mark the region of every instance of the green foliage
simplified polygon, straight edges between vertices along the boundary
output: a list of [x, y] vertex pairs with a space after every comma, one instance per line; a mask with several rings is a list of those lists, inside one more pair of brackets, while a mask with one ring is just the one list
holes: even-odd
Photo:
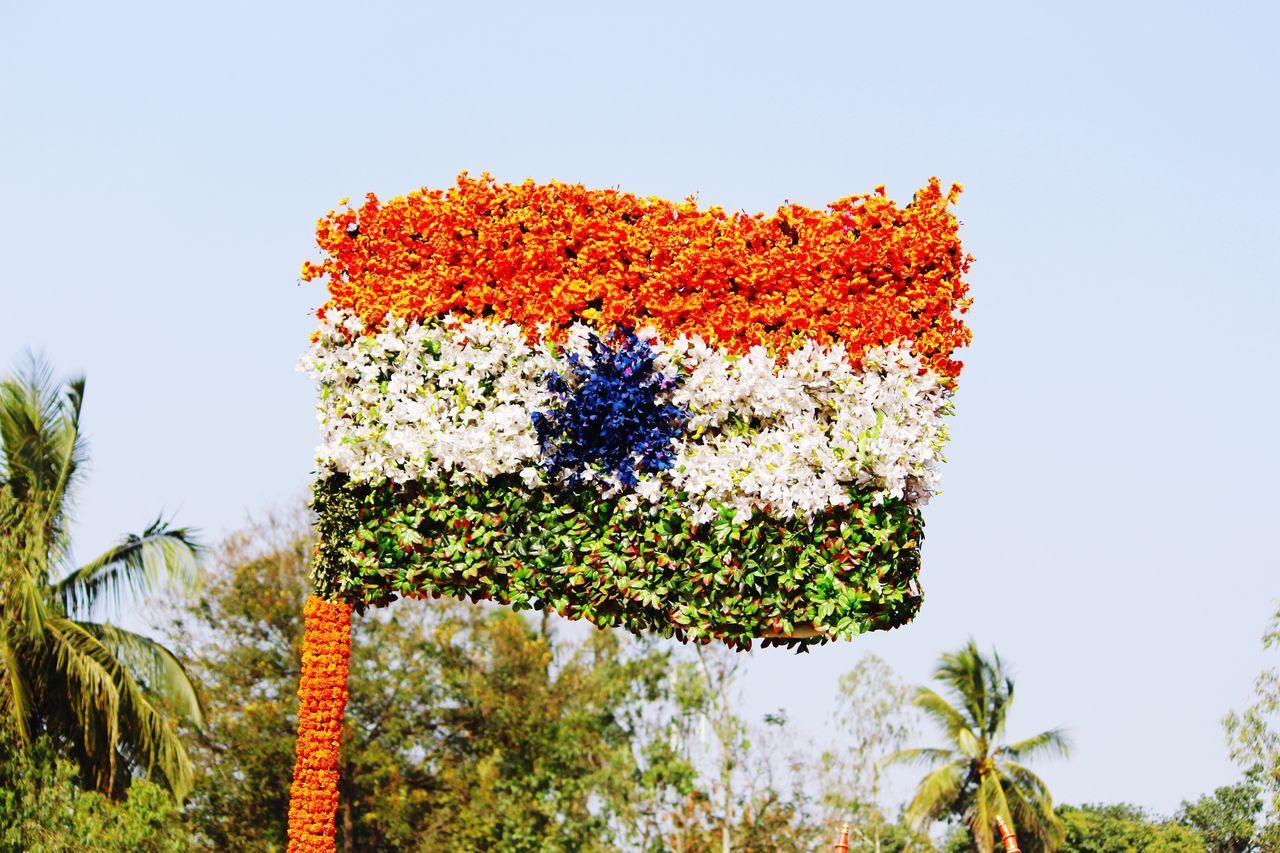
[[1184, 802], [1176, 815], [1179, 822], [1198, 831], [1209, 853], [1243, 853], [1257, 849], [1254, 842], [1258, 831], [1257, 822], [1262, 812], [1263, 805], [1258, 786], [1248, 780], [1234, 785], [1219, 787], [1210, 795], [1206, 795], [1193, 802]]
[[1205, 841], [1195, 830], [1172, 821], [1153, 819], [1139, 808], [1125, 804], [1104, 805], [1062, 806], [1055, 811], [1065, 827], [1065, 842], [1062, 849], [1079, 853], [1202, 853], [1205, 849]]
[[789, 634], [795, 626], [813, 625], [838, 638], [898, 626], [912, 619], [921, 601], [915, 586], [922, 532], [920, 513], [901, 501], [865, 502], [818, 517], [736, 525], [729, 509], [711, 523], [694, 528], [675, 502], [646, 511], [621, 509], [621, 498], [602, 499], [594, 491], [528, 492], [515, 477], [498, 478], [484, 485], [418, 484], [372, 488], [351, 486], [339, 475], [317, 481], [313, 494], [322, 543], [313, 574], [318, 594], [363, 605], [385, 603], [400, 595], [433, 594], [506, 603], [518, 609], [545, 608], [567, 617], [588, 619], [602, 627], [616, 626], [690, 639], [713, 636], [742, 649], [774, 628]]
[[123, 800], [115, 803], [97, 792], [84, 792], [77, 783], [78, 769], [73, 763], [59, 757], [48, 736], [37, 737], [26, 749], [20, 748], [13, 735], [0, 729], [0, 853], [42, 853], [46, 851], [145, 851], [159, 853], [186, 851], [190, 842], [177, 805], [168, 791], [146, 780], [134, 781]]
[[985, 657], [972, 640], [956, 652], [943, 655], [933, 676], [947, 688], [952, 701], [926, 687], [917, 688], [913, 704], [940, 728], [947, 742], [947, 747], [906, 749], [896, 752], [889, 760], [899, 763], [920, 763], [934, 768], [921, 779], [906, 812], [912, 824], [919, 829], [938, 819], [958, 819], [968, 827], [975, 848], [982, 853], [994, 851], [996, 817], [1001, 817], [1018, 833], [1020, 842], [1053, 850], [1062, 844], [1064, 828], [1053, 809], [1052, 798], [1045, 783], [1024, 764], [1026, 760], [1048, 753], [1067, 754], [1070, 744], [1063, 730], [1053, 729], [1014, 743], [1005, 743], [1005, 725], [1014, 694], [1014, 685], [997, 654]]
[[[632, 750], [642, 704], [657, 698], [667, 658], [609, 633], [594, 631], [579, 641], [558, 640], [545, 619], [542, 630], [511, 611], [408, 600], [354, 620], [349, 702], [341, 761], [339, 841], [361, 849], [608, 850], [640, 772]], [[310, 541], [303, 520], [266, 525], [229, 541], [214, 561], [201, 599], [184, 602], [172, 627], [175, 642], [206, 685], [209, 723], [192, 749], [201, 779], [188, 808], [201, 844], [212, 849], [279, 849], [284, 844], [296, 709], [296, 692]]]
[[[1280, 670], [1272, 667], [1263, 671], [1255, 682], [1253, 703], [1242, 712], [1231, 712], [1224, 721], [1232, 758], [1254, 777], [1269, 801], [1269, 807], [1273, 816], [1280, 816]], [[1277, 610], [1263, 637], [1264, 650], [1274, 651], [1280, 648], [1280, 610]]]
[[[850, 853], [933, 853], [937, 848], [930, 837], [925, 833], [911, 827], [901, 814], [895, 822], [879, 821], [874, 826], [877, 835], [867, 831], [866, 824], [862, 822], [863, 829], [859, 830], [859, 821], [855, 819], [852, 826]], [[966, 844], [972, 843], [966, 835], [965, 840]]]
[[443, 790], [434, 803], [441, 814], [453, 816], [438, 827], [432, 838], [440, 849], [585, 850], [608, 848], [613, 806], [637, 771], [630, 748], [632, 703], [637, 699], [636, 689], [660, 674], [663, 668], [656, 657], [624, 658], [617, 634], [593, 633], [582, 645], [559, 645], [532, 630], [526, 621], [508, 612], [489, 615], [473, 614], [463, 621], [463, 630], [473, 634], [466, 643], [453, 636], [443, 650], [442, 683], [456, 736], [447, 742], [435, 768]]
[[[601, 631], [487, 606], [422, 600], [400, 602], [355, 619], [348, 709], [341, 761], [339, 840], [357, 849], [450, 850], [719, 850], [727, 818], [735, 850], [813, 850], [835, 837], [815, 821], [804, 783], [813, 763], [791, 740], [780, 716], [757, 732], [736, 715], [732, 682], [737, 655], [676, 656], [638, 642], [623, 632]], [[304, 601], [312, 546], [307, 517], [271, 521], [229, 539], [213, 556], [201, 597], [174, 602], [171, 639], [205, 686], [209, 722], [192, 744], [200, 780], [187, 806], [199, 846], [211, 849], [281, 849], [284, 842]], [[718, 730], [726, 735], [724, 756], [717, 754]]]
[[655, 852], [710, 853], [726, 849], [775, 853], [820, 849], [834, 838], [815, 816], [815, 801], [806, 786], [812, 765], [811, 756], [792, 739], [784, 713], [765, 714], [763, 726], [752, 726], [736, 712], [735, 678], [741, 659], [727, 651], [700, 655], [700, 660], [680, 661], [667, 685], [670, 689], [657, 730], [646, 733], [641, 742], [647, 746], [663, 744], [665, 755], [676, 757], [673, 766], [690, 772], [679, 777], [685, 785], [667, 790], [643, 788], [638, 792], [644, 819], [630, 822], [631, 831], [620, 837], [621, 849]]
[[886, 758], [903, 747], [916, 732], [918, 721], [911, 703], [913, 692], [884, 661], [873, 655], [867, 655], [839, 679], [835, 712], [833, 716], [835, 747], [824, 751], [821, 760], [822, 799], [831, 825], [846, 821], [851, 825], [851, 850], [884, 850], [901, 848], [913, 834], [904, 824], [892, 822], [882, 807], [886, 791]]
[[203, 714], [193, 686], [179, 660], [152, 639], [92, 619], [99, 602], [119, 603], [123, 594], [148, 592], [162, 579], [194, 580], [197, 551], [190, 532], [158, 520], [80, 568], [70, 562], [69, 506], [86, 461], [85, 443], [79, 428], [84, 379], [56, 384], [48, 367], [33, 360], [26, 371], [0, 382], [0, 724], [25, 749], [42, 736], [77, 763], [81, 784], [120, 798], [133, 776], [145, 775], [182, 796], [192, 783], [191, 764], [173, 725], [176, 717], [198, 726]]
[[1264, 853], [1273, 853], [1280, 850], [1280, 822], [1270, 820], [1260, 828], [1255, 838], [1258, 849]]

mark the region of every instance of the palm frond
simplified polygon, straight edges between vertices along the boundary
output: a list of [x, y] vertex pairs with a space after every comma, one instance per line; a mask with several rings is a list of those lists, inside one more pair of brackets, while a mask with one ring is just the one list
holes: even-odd
[[52, 649], [55, 668], [65, 690], [71, 712], [82, 733], [80, 739], [90, 760], [101, 763], [110, 761], [118, 743], [120, 694], [114, 675], [118, 664], [111, 652], [93, 635], [77, 623], [60, 615], [55, 615], [47, 620], [45, 636]]
[[922, 764], [928, 766], [944, 762], [963, 760], [962, 756], [951, 750], [936, 748], [911, 748], [898, 750], [881, 760], [884, 765]]
[[1001, 817], [1012, 823], [1010, 810], [1003, 786], [997, 774], [988, 772], [981, 777], [968, 822], [977, 848], [984, 853], [990, 853], [994, 850], [996, 818]]
[[164, 579], [173, 579], [191, 588], [198, 578], [198, 555], [202, 549], [192, 528], [171, 528], [163, 517], [159, 517], [140, 534], [129, 534], [118, 544], [57, 582], [54, 591], [69, 613], [80, 614], [90, 611], [101, 598], [109, 597], [118, 605], [123, 592], [142, 595], [152, 590]]
[[1013, 679], [1007, 675], [1004, 665], [998, 654], [993, 651], [990, 676], [995, 688], [992, 692], [992, 698], [986, 731], [989, 739], [994, 742], [1000, 739], [1004, 733], [1008, 717], [1009, 709], [1013, 702], [1015, 687]]
[[69, 507], [69, 495], [72, 485], [87, 459], [86, 443], [80, 432], [80, 416], [84, 397], [85, 381], [83, 377], [77, 377], [67, 382], [58, 417], [51, 430], [54, 469], [52, 487], [49, 491], [45, 522], [46, 529], [61, 532], [62, 521]]
[[[38, 643], [43, 633], [48, 607], [38, 578], [43, 574], [39, 564], [43, 557], [38, 551], [38, 536], [30, 536], [32, 531], [17, 524], [0, 523], [0, 608], [4, 614], [4, 631], [14, 642]], [[0, 487], [0, 504], [6, 497], [4, 488]], [[36, 542], [27, 541], [34, 537]]]
[[21, 744], [28, 745], [31, 741], [31, 720], [34, 713], [30, 688], [24, 675], [22, 665], [15, 650], [0, 633], [0, 709], [3, 719], [17, 736]]
[[40, 439], [44, 431], [42, 425], [52, 413], [48, 404], [54, 395], [46, 391], [52, 384], [52, 371], [47, 363], [28, 353], [27, 363], [14, 374], [0, 381], [0, 464], [0, 475], [5, 483], [14, 485], [17, 491], [25, 496], [30, 484], [44, 467], [39, 463], [47, 456], [40, 452]]
[[962, 732], [971, 731], [971, 722], [945, 698], [929, 688], [918, 687], [912, 698], [912, 704], [941, 727], [946, 737], [954, 743], [958, 743]]
[[1029, 798], [1046, 802], [1051, 804], [1052, 799], [1047, 785], [1039, 775], [1020, 763], [1009, 761], [1000, 761], [997, 766], [1000, 773], [1004, 776], [1015, 786], [1024, 792]]
[[943, 654], [934, 672], [934, 677], [950, 688], [967, 714], [969, 727], [982, 728], [986, 697], [986, 685], [983, 677], [981, 656], [974, 641], [971, 639], [957, 651]]
[[29, 355], [27, 364], [14, 375], [0, 382], [0, 476], [19, 500], [39, 510], [42, 528], [49, 534], [51, 547], [65, 543], [64, 524], [70, 488], [86, 460], [86, 446], [79, 429], [85, 384], [82, 376], [63, 383], [54, 382], [51, 365], [35, 355]]
[[1072, 747], [1071, 739], [1064, 728], [1058, 727], [1012, 744], [1005, 745], [997, 751], [998, 755], [1006, 756], [1015, 761], [1023, 761], [1044, 754], [1055, 754], [1061, 757], [1068, 757]]
[[122, 670], [117, 674], [122, 696], [121, 731], [122, 746], [151, 779], [160, 775], [180, 803], [190, 791], [194, 781], [194, 768], [176, 728], [143, 688], [127, 673]]
[[907, 805], [905, 813], [913, 829], [925, 830], [932, 821], [944, 816], [953, 809], [957, 802], [961, 799], [968, 774], [967, 763], [953, 762], [928, 773], [919, 783], [911, 800]]
[[979, 762], [985, 758], [989, 751], [989, 744], [983, 740], [971, 729], [963, 729], [955, 739], [958, 750], [972, 761]]
[[[107, 643], [136, 646], [119, 629], [103, 631], [110, 626], [79, 623], [60, 617], [50, 620], [49, 633], [59, 644], [60, 669], [65, 673], [74, 712], [84, 733], [83, 742], [97, 779], [113, 778], [118, 750], [122, 750], [151, 776], [161, 775], [179, 801], [189, 792], [194, 778], [193, 767], [175, 728]], [[112, 638], [108, 642], [98, 639], [99, 631]], [[142, 649], [135, 647], [128, 654], [139, 654]]]
[[1061, 819], [1055, 814], [1052, 798], [1042, 779], [1020, 765], [1013, 765], [1006, 763], [1000, 768], [1008, 780], [1005, 789], [1015, 827], [1023, 836], [1037, 839], [1044, 848], [1052, 850], [1060, 848], [1065, 839], [1065, 827]]
[[193, 681], [183, 665], [171, 651], [159, 643], [145, 636], [108, 624], [82, 622], [78, 623], [99, 639], [113, 654], [127, 673], [148, 693], [159, 699], [187, 722], [198, 727], [204, 726], [204, 710]]

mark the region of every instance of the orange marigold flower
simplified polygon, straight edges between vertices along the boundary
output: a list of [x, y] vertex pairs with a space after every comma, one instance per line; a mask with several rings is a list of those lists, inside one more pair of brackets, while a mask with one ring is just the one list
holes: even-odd
[[338, 759], [344, 710], [347, 699], [347, 684], [350, 650], [350, 627], [351, 605], [344, 603], [332, 603], [312, 595], [305, 604], [301, 678], [299, 686], [299, 709], [296, 759], [289, 811], [289, 851], [335, 851], [335, 815], [338, 803]]
[[959, 245], [957, 220], [950, 209], [961, 189], [955, 184], [945, 193], [935, 177], [903, 208], [885, 197], [884, 190], [840, 199], [821, 211], [791, 204], [770, 216], [698, 208], [692, 199], [677, 202], [556, 182], [501, 184], [484, 175], [474, 180], [464, 172], [447, 191], [422, 189], [384, 203], [370, 193], [361, 205], [332, 212], [318, 222], [317, 240], [326, 257], [303, 265], [302, 279], [328, 279], [330, 306], [352, 310], [373, 330], [390, 314], [412, 321], [452, 313], [519, 323], [532, 332], [542, 322], [561, 329], [581, 317], [601, 327], [650, 324], [667, 334], [698, 334], [738, 352], [760, 343], [782, 353], [804, 337], [843, 342], [855, 360], [869, 347], [906, 339], [937, 373], [955, 378], [963, 365], [952, 357], [972, 336], [960, 317], [969, 307], [965, 277], [972, 260]]

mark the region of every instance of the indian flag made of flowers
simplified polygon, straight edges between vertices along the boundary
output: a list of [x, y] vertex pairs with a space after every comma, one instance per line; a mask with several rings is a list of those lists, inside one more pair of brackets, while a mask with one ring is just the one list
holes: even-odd
[[375, 197], [328, 214], [317, 227], [323, 259], [303, 266], [303, 279], [327, 279], [330, 296], [303, 365], [318, 384], [321, 433], [314, 498], [321, 539], [313, 569], [317, 595], [363, 608], [406, 596], [439, 595], [484, 599], [694, 640], [716, 637], [742, 648], [756, 638], [818, 641], [901, 625], [919, 610], [920, 508], [935, 490], [959, 363], [953, 352], [968, 342], [965, 256], [950, 207], [960, 189], [932, 181], [902, 208], [877, 192], [836, 201], [822, 211], [789, 204], [768, 217], [558, 183], [503, 184], [463, 174], [449, 190], [423, 190], [383, 203]]

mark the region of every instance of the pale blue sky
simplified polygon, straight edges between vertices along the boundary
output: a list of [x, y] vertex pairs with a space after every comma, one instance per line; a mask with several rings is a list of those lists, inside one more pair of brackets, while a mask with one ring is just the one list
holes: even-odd
[[293, 371], [323, 289], [297, 285], [298, 264], [312, 253], [312, 223], [342, 197], [444, 184], [463, 168], [511, 180], [556, 178], [757, 211], [789, 199], [815, 205], [883, 183], [902, 202], [932, 174], [967, 185], [958, 210], [972, 254], [975, 342], [968, 355], [942, 494], [928, 510], [924, 611], [907, 629], [795, 658], [779, 651], [755, 656], [745, 688], [756, 711], [781, 706], [818, 738], [837, 678], [865, 648], [883, 655], [911, 680], [925, 680], [938, 654], [972, 636], [999, 649], [1020, 674], [1012, 734], [1068, 724], [1079, 746], [1073, 759], [1041, 767], [1060, 801], [1132, 801], [1164, 811], [1234, 778], [1218, 720], [1245, 700], [1264, 659], [1257, 641], [1280, 590], [1274, 532], [1277, 404], [1273, 382], [1278, 302], [1277, 13], [1274, 4], [640, 3], [615, 13], [609, 4], [373, 4], [7, 3], [0, 19], [0, 354], [8, 366], [27, 345], [44, 349], [62, 370], [88, 372], [87, 427], [95, 465], [79, 504], [79, 544], [86, 555], [165, 508], [216, 537], [259, 508], [304, 493], [316, 438], [308, 380]]

